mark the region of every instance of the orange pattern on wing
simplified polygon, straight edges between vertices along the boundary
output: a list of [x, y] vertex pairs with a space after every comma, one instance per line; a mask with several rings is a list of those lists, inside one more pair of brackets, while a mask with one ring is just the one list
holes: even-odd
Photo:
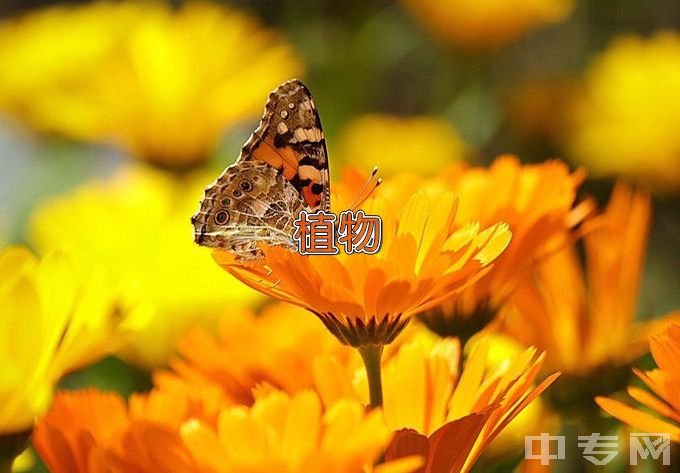
[[226, 169], [206, 190], [198, 212], [192, 218], [195, 240], [198, 244], [230, 251], [243, 261], [261, 258], [260, 243], [288, 248], [292, 245], [292, 222], [302, 210], [315, 211], [319, 209], [330, 211], [330, 179], [326, 146], [320, 119], [310, 92], [300, 80], [292, 79], [282, 84], [270, 94], [259, 124], [242, 148], [237, 161]]
[[283, 174], [284, 178], [290, 181], [297, 173], [299, 166], [299, 162], [301, 158], [292, 148], [288, 147], [277, 148], [270, 142], [271, 138], [267, 137], [266, 139], [261, 141], [252, 153], [252, 159], [263, 161], [276, 169], [281, 169]]
[[287, 181], [291, 183], [304, 201], [313, 211], [320, 207], [327, 211], [330, 211], [330, 180], [326, 145], [319, 115], [310, 92], [299, 80], [292, 79], [283, 84], [271, 93], [259, 125], [244, 146], [237, 162], [254, 160], [264, 162], [279, 171]]

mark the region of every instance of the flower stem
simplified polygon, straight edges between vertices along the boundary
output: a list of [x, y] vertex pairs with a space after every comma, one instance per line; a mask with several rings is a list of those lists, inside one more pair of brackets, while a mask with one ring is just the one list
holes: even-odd
[[383, 403], [382, 383], [381, 374], [381, 361], [383, 350], [383, 345], [365, 345], [358, 348], [364, 362], [368, 381], [370, 397], [370, 407], [373, 408], [381, 407]]

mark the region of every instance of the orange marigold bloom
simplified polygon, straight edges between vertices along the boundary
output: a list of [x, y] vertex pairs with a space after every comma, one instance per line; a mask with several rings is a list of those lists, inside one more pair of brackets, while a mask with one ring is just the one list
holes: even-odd
[[[343, 400], [324, 410], [318, 395], [309, 390], [292, 396], [279, 392], [273, 392], [257, 400], [252, 408], [240, 406], [223, 411], [219, 419], [217, 428], [211, 428], [199, 422], [186, 423], [181, 432], [182, 438], [200, 467], [199, 471], [207, 473], [261, 473], [276, 471], [286, 473], [361, 473], [370, 470], [371, 466], [380, 455], [390, 438], [390, 433], [383, 421], [380, 411], [366, 412], [360, 403]], [[373, 471], [409, 472], [414, 470], [412, 459], [404, 464], [388, 463]]]
[[100, 392], [92, 389], [74, 392], [61, 391], [56, 397], [51, 409], [37, 424], [33, 436], [35, 448], [52, 473], [88, 473], [93, 471], [154, 473], [159, 472], [194, 472], [199, 470], [180, 437], [180, 429], [186, 422], [199, 420], [207, 425], [216, 425], [220, 413], [227, 405], [224, 398], [218, 391], [205, 389], [201, 386], [194, 386], [191, 392], [167, 392], [154, 390], [146, 394], [135, 394], [130, 397], [128, 404], [117, 394]]
[[[49, 469], [55, 473], [86, 473], [96, 457], [100, 459], [105, 456], [106, 450], [114, 446], [128, 425], [127, 410], [124, 402], [117, 394], [108, 394], [91, 391], [76, 393], [61, 392], [55, 398], [51, 408], [35, 427], [33, 435], [34, 446]], [[90, 441], [79, 441], [79, 437]]]
[[[646, 346], [644, 339], [659, 322], [643, 325], [635, 323], [638, 292], [646, 246], [650, 215], [650, 199], [647, 194], [635, 191], [620, 183], [615, 188], [605, 211], [587, 222], [584, 229], [585, 268], [580, 262], [576, 248], [568, 245], [550, 258], [530, 277], [517, 288], [508, 307], [505, 322], [507, 331], [523, 343], [537, 346], [548, 353], [547, 367], [564, 371], [566, 376], [558, 383], [565, 391], [557, 388], [550, 393], [560, 395], [560, 404], [565, 406], [574, 405], [580, 401], [591, 402], [593, 395], [613, 392], [624, 386], [628, 378], [629, 364], [645, 352]], [[573, 386], [580, 386], [579, 393], [574, 392]]]
[[680, 323], [670, 323], [662, 333], [650, 337], [650, 350], [658, 368], [643, 372], [636, 369], [632, 370], [652, 392], [650, 393], [640, 388], [632, 386], [627, 387], [629, 395], [643, 405], [665, 418], [664, 420], [615, 400], [602, 397], [596, 398], [596, 402], [606, 411], [615, 417], [628, 424], [648, 432], [660, 432], [669, 433], [673, 441], [680, 442]]
[[[87, 473], [95, 471], [123, 473], [132, 472], [206, 473], [313, 472], [361, 473], [369, 470], [373, 461], [383, 449], [390, 435], [378, 412], [366, 414], [360, 404], [344, 401], [324, 410], [316, 394], [306, 391], [291, 397], [279, 391], [264, 393], [250, 409], [244, 406], [223, 408], [213, 419], [205, 419], [195, 404], [162, 392], [133, 396], [129, 409], [118, 395], [89, 390], [78, 392], [63, 392], [58, 395], [52, 408], [36, 427], [34, 441], [36, 448], [53, 473]], [[389, 463], [380, 469], [385, 473], [407, 473], [414, 470], [415, 458], [406, 461]]]
[[259, 316], [246, 312], [234, 312], [220, 321], [218, 339], [205, 329], [196, 329], [181, 340], [178, 349], [181, 356], [171, 361], [169, 371], [155, 372], [154, 379], [156, 386], [165, 391], [192, 392], [199, 386], [220, 391], [228, 403], [250, 405], [254, 402], [253, 390], [256, 386], [265, 384], [288, 393], [294, 393], [313, 387], [313, 355], [327, 355], [348, 363], [352, 351], [338, 344], [319, 322], [310, 317], [303, 309], [282, 303], [276, 303], [266, 307]]
[[376, 198], [364, 203], [363, 210], [368, 214], [382, 216], [382, 249], [376, 254], [303, 255], [276, 247], [264, 248], [264, 261], [254, 265], [235, 261], [230, 253], [218, 250], [213, 253], [216, 261], [244, 283], [264, 293], [313, 311], [342, 343], [354, 346], [381, 345], [390, 343], [408, 322], [411, 316], [433, 306], [461, 290], [484, 273], [484, 269], [501, 254], [509, 242], [511, 235], [506, 225], [494, 222], [481, 231], [479, 224], [469, 224], [455, 228], [454, 223], [458, 206], [454, 195], [446, 192], [432, 198], [422, 191], [407, 199], [403, 206], [394, 206], [384, 199]]
[[[180, 421], [197, 414], [188, 399], [175, 398], [163, 399], [167, 394], [155, 392], [147, 397], [138, 395], [131, 398], [129, 410], [120, 395], [90, 390], [75, 392], [62, 392], [57, 395], [51, 409], [37, 424], [33, 436], [34, 446], [52, 473], [89, 473], [94, 471], [151, 473], [160, 471], [171, 472], [181, 472], [196, 471], [192, 460], [181, 441], [178, 431]], [[162, 444], [162, 450], [156, 448]]]
[[556, 236], [561, 236], [580, 221], [590, 210], [589, 200], [574, 208], [576, 193], [584, 177], [583, 172], [570, 173], [567, 165], [560, 161], [548, 161], [540, 164], [524, 165], [514, 156], [500, 156], [489, 168], [467, 167], [463, 165], [450, 167], [441, 178], [427, 181], [411, 176], [386, 182], [381, 194], [387, 199], [398, 199], [403, 193], [402, 188], [424, 187], [431, 194], [436, 195], [448, 190], [460, 199], [456, 223], [462, 226], [478, 221], [483, 228], [499, 221], [506, 222], [512, 232], [512, 239], [504, 252], [500, 254], [489, 271], [463, 291], [456, 293], [419, 317], [433, 330], [443, 336], [457, 336], [464, 341], [480, 330], [495, 317], [499, 307], [507, 300], [521, 275], [531, 269], [539, 259], [552, 251]]
[[[418, 338], [404, 346], [383, 366], [384, 418], [389, 428], [397, 433], [386, 453], [386, 459], [396, 459], [411, 455], [422, 455], [428, 461], [418, 472], [447, 473], [454, 471], [468, 471], [493, 439], [531, 402], [554, 381], [558, 374], [549, 377], [536, 387], [532, 387], [545, 356], [530, 348], [496, 369], [490, 369], [487, 364], [489, 342], [486, 338], [477, 345], [466, 362], [462, 374], [458, 372], [460, 345], [456, 339], [444, 339], [434, 342]], [[325, 403], [331, 404], [345, 398], [365, 400], [367, 390], [361, 372], [352, 373], [333, 360], [321, 358], [316, 370], [318, 389]]]
[[475, 52], [490, 51], [507, 45], [519, 39], [529, 32], [548, 24], [563, 21], [572, 12], [574, 0], [517, 0], [513, 1], [495, 0], [400, 0], [413, 17], [425, 26], [432, 35], [453, 46]]

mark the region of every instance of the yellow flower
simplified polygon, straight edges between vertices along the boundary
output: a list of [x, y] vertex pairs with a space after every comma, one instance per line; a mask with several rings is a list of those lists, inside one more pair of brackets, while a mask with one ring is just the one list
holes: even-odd
[[0, 370], [3, 374], [0, 383], [0, 435], [30, 430], [35, 416], [48, 407], [54, 386], [63, 375], [92, 362], [117, 348], [124, 337], [144, 323], [144, 311], [129, 307], [126, 301], [115, 290], [115, 285], [98, 267], [87, 273], [77, 271], [68, 256], [62, 252], [50, 252], [40, 261], [23, 247], [10, 247], [0, 252], [0, 305], [2, 312], [0, 319]]
[[175, 8], [160, 2], [97, 2], [84, 6], [57, 6], [5, 21], [0, 27], [0, 54], [3, 58], [3, 74], [0, 78], [0, 107], [34, 128], [83, 140], [112, 143], [138, 158], [166, 165], [185, 166], [207, 159], [214, 151], [224, 131], [241, 120], [254, 118], [260, 113], [262, 97], [282, 81], [300, 73], [301, 66], [291, 47], [274, 32], [261, 26], [257, 20], [243, 13], [207, 2], [190, 2]]
[[550, 23], [562, 21], [570, 14], [573, 6], [573, 0], [523, 0], [511, 2], [502, 0], [426, 0], [422, 1], [412, 0], [401, 0], [407, 10], [436, 37], [454, 46], [468, 50], [481, 51], [498, 48], [516, 40], [528, 32]]
[[394, 175], [404, 171], [404, 163], [409, 163], [408, 167], [410, 171], [430, 175], [438, 173], [446, 164], [464, 159], [467, 153], [467, 148], [455, 128], [444, 120], [428, 116], [421, 116], [402, 118], [395, 116], [374, 114], [361, 116], [348, 124], [342, 132], [337, 154], [344, 162], [370, 169], [377, 165], [382, 176]]
[[479, 225], [468, 225], [456, 231], [452, 231], [458, 203], [451, 193], [444, 193], [435, 199], [429, 199], [425, 193], [419, 192], [412, 196], [403, 207], [395, 207], [381, 199], [372, 199], [363, 206], [366, 214], [382, 216], [382, 248], [375, 254], [304, 255], [276, 247], [265, 248], [265, 261], [254, 265], [236, 262], [230, 253], [218, 250], [214, 252], [214, 257], [226, 270], [251, 287], [286, 302], [306, 308], [318, 316], [328, 328], [342, 343], [357, 347], [390, 344], [407, 323], [411, 316], [432, 306], [442, 299], [462, 289], [481, 273], [507, 246], [511, 234], [505, 225], [496, 223], [481, 231]]
[[[6, 18], [0, 25], [0, 54], [3, 58], [3, 73], [0, 77], [0, 103], [3, 111], [10, 111], [27, 122], [41, 119], [38, 112], [46, 106], [39, 105], [61, 89], [65, 92], [77, 88], [84, 79], [83, 74], [94, 65], [100, 65], [128, 32], [135, 19], [145, 8], [141, 2], [94, 2], [84, 8], [58, 6], [28, 13], [21, 17]], [[62, 120], [69, 120], [70, 116], [64, 116]]]
[[407, 181], [397, 178], [386, 181], [381, 190], [384, 198], [394, 200], [403, 194], [402, 188], [423, 188], [433, 196], [449, 191], [459, 199], [457, 224], [463, 227], [477, 221], [484, 227], [499, 221], [506, 222], [513, 235], [508, 247], [496, 260], [488, 272], [463, 291], [453, 295], [419, 317], [432, 329], [443, 336], [457, 336], [464, 342], [494, 319], [500, 306], [505, 302], [516, 285], [519, 277], [531, 269], [540, 258], [553, 251], [554, 240], [580, 221], [589, 211], [591, 204], [587, 201], [574, 208], [577, 190], [584, 178], [581, 172], [570, 173], [566, 165], [558, 160], [532, 165], [522, 165], [515, 156], [501, 156], [488, 168], [467, 167], [462, 165], [449, 167], [440, 178], [427, 181], [412, 177], [406, 177]]
[[588, 74], [582, 99], [575, 104], [573, 113], [574, 129], [570, 147], [574, 157], [598, 175], [625, 175], [659, 189], [677, 189], [680, 183], [680, 111], [675, 105], [680, 102], [680, 34], [673, 32], [662, 32], [648, 39], [630, 36], [620, 38], [595, 60]]
[[110, 179], [85, 185], [70, 194], [50, 200], [39, 207], [33, 216], [31, 232], [33, 243], [42, 250], [56, 243], [69, 249], [78, 265], [86, 267], [96, 264], [103, 266], [122, 287], [127, 297], [142, 303], [152, 311], [152, 321], [134, 337], [124, 352], [125, 356], [145, 366], [162, 365], [174, 351], [178, 339], [188, 328], [197, 324], [213, 325], [224, 311], [236, 309], [254, 301], [255, 294], [234, 281], [226, 280], [207, 255], [194, 245], [191, 238], [191, 226], [188, 218], [202, 192], [201, 182], [205, 182], [205, 176], [181, 177], [139, 166], [122, 170]]
[[352, 351], [338, 344], [319, 321], [313, 319], [303, 309], [282, 303], [274, 303], [257, 316], [246, 312], [231, 313], [220, 321], [218, 340], [205, 330], [194, 330], [180, 341], [178, 350], [181, 357], [170, 362], [170, 371], [155, 372], [154, 383], [162, 390], [192, 392], [198, 385], [215, 387], [232, 403], [250, 405], [254, 402], [253, 389], [264, 384], [291, 394], [313, 388], [314, 359], [318, 356], [331, 356], [344, 364], [350, 362]]
[[[552, 432], [558, 430], [560, 425], [558, 417], [550, 412], [543, 398], [539, 396], [527, 406], [505, 427], [494, 441], [489, 446], [486, 452], [489, 457], [495, 460], [506, 458], [523, 449], [526, 435], [537, 435], [543, 432]], [[488, 343], [487, 370], [492, 371], [500, 369], [504, 369], [522, 354], [526, 349], [513, 338], [501, 333], [491, 333], [480, 339], [476, 338], [471, 342], [471, 349], [474, 349], [476, 343]]]
[[615, 400], [601, 397], [596, 399], [597, 403], [606, 411], [615, 417], [628, 424], [647, 432], [656, 432], [669, 433], [675, 442], [680, 442], [680, 324], [672, 323], [660, 334], [650, 337], [650, 350], [659, 369], [644, 372], [634, 369], [635, 373], [652, 392], [652, 394], [640, 388], [632, 386], [628, 387], [628, 392], [630, 396], [665, 419], [663, 420]]
[[649, 226], [650, 208], [649, 196], [620, 184], [613, 191], [609, 204], [603, 213], [588, 221], [584, 239], [586, 260], [585, 267], [581, 265], [576, 248], [566, 243], [564, 249], [547, 259], [536, 272], [517, 288], [507, 309], [505, 323], [507, 331], [525, 344], [534, 345], [547, 352], [546, 366], [551, 370], [560, 370], [566, 373], [551, 392], [558, 407], [573, 407], [582, 406], [581, 402], [592, 403], [593, 395], [613, 392], [624, 386], [629, 376], [629, 364], [645, 352], [644, 337], [656, 324], [646, 326], [635, 324], [638, 291]]
[[[385, 458], [394, 459], [413, 454], [422, 454], [428, 459], [424, 471], [428, 473], [447, 473], [451, 471], [468, 471], [493, 439], [530, 403], [553, 382], [557, 375], [550, 376], [537, 387], [532, 386], [544, 358], [532, 348], [494, 368], [488, 368], [487, 358], [490, 345], [488, 339], [479, 343], [466, 361], [462, 374], [458, 372], [461, 345], [454, 339], [441, 339], [433, 342], [421, 337], [404, 345], [383, 367], [384, 419], [391, 430], [398, 431], [388, 450]], [[341, 399], [366, 399], [366, 378], [357, 373], [353, 374], [331, 359], [320, 359], [317, 365], [317, 385], [325, 404], [332, 404]]]
[[274, 392], [256, 401], [252, 408], [236, 407], [224, 411], [219, 418], [217, 428], [211, 428], [199, 422], [191, 422], [184, 425], [181, 432], [183, 440], [203, 472], [210, 473], [232, 472], [267, 473], [273, 471], [288, 473], [361, 473], [377, 460], [390, 437], [390, 433], [384, 423], [378, 411], [366, 414], [363, 406], [356, 402], [340, 401], [324, 411], [318, 396], [309, 390], [290, 397], [284, 393]]

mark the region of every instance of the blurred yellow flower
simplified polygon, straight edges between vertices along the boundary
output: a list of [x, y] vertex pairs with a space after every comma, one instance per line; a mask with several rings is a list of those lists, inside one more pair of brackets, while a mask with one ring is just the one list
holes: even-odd
[[191, 393], [196, 385], [213, 385], [232, 403], [250, 405], [254, 402], [253, 389], [264, 384], [291, 394], [314, 387], [314, 359], [319, 356], [331, 356], [344, 364], [350, 362], [352, 351], [336, 342], [320, 322], [311, 317], [302, 309], [285, 303], [273, 303], [257, 316], [248, 312], [231, 312], [219, 322], [219, 340], [205, 330], [194, 330], [180, 341], [178, 350], [181, 357], [170, 362], [171, 371], [161, 371], [154, 374], [155, 385], [165, 391], [178, 390]]
[[252, 303], [257, 295], [235, 281], [227, 280], [206, 254], [193, 244], [189, 218], [202, 192], [201, 182], [205, 182], [205, 176], [191, 176], [181, 177], [140, 166], [121, 170], [112, 178], [87, 184], [67, 195], [50, 200], [39, 206], [32, 218], [31, 229], [32, 240], [40, 250], [57, 244], [69, 249], [78, 265], [86, 267], [96, 264], [106, 268], [131, 300], [140, 301], [152, 310], [152, 319], [146, 328], [137, 333], [123, 353], [128, 358], [145, 366], [163, 365], [174, 351], [178, 339], [191, 327], [197, 324], [215, 325], [220, 315]]
[[[451, 471], [468, 471], [493, 439], [528, 405], [553, 382], [557, 375], [550, 376], [537, 387], [532, 386], [543, 360], [543, 355], [537, 355], [536, 350], [529, 349], [499, 365], [492, 367], [488, 364], [489, 340], [483, 340], [472, 351], [461, 374], [458, 370], [460, 355], [460, 344], [454, 339], [431, 340], [420, 336], [414, 341], [406, 344], [383, 366], [384, 419], [391, 430], [398, 431], [385, 457], [395, 459], [414, 454], [423, 454], [427, 461], [422, 472], [433, 473], [447, 473]], [[331, 405], [341, 399], [358, 399], [365, 402], [367, 396], [366, 377], [359, 372], [353, 374], [334, 360], [320, 359], [316, 371], [318, 389], [325, 404]]]
[[562, 21], [570, 14], [573, 6], [573, 0], [521, 0], [512, 2], [501, 0], [402, 0], [404, 7], [435, 36], [452, 45], [466, 50], [481, 51], [498, 48], [516, 40], [528, 32], [550, 23]]
[[446, 165], [466, 158], [468, 150], [455, 128], [445, 120], [429, 116], [419, 116], [407, 118], [387, 115], [372, 114], [360, 116], [346, 125], [341, 135], [336, 156], [343, 162], [356, 166], [371, 169], [375, 166], [379, 167], [381, 176], [390, 176], [403, 172], [407, 162], [409, 171], [431, 176], [437, 173]]
[[644, 182], [653, 188], [662, 189], [677, 189], [680, 184], [680, 110], [677, 106], [680, 101], [680, 34], [675, 32], [662, 32], [648, 39], [630, 36], [619, 38], [603, 53], [593, 63], [586, 79], [583, 97], [574, 105], [573, 118], [573, 134], [570, 145], [574, 158], [587, 166], [597, 175], [613, 175], [622, 174]]
[[634, 369], [635, 373], [652, 392], [652, 394], [640, 388], [632, 386], [628, 387], [628, 392], [630, 396], [665, 419], [663, 420], [615, 400], [601, 397], [596, 399], [597, 403], [606, 411], [622, 421], [646, 432], [658, 432], [669, 433], [673, 441], [680, 443], [680, 324], [672, 323], [660, 334], [650, 337], [650, 350], [658, 368], [644, 372]]
[[382, 186], [380, 195], [391, 202], [397, 202], [405, 194], [402, 189], [421, 188], [432, 196], [451, 191], [459, 200], [456, 224], [461, 228], [472, 225], [488, 226], [499, 221], [507, 222], [513, 237], [506, 250], [498, 256], [488, 272], [463, 291], [458, 292], [419, 316], [432, 330], [441, 335], [459, 337], [463, 343], [494, 319], [500, 306], [507, 300], [521, 275], [527, 272], [543, 257], [553, 251], [554, 240], [579, 222], [590, 211], [591, 203], [587, 201], [575, 206], [577, 191], [584, 177], [582, 172], [571, 173], [566, 165], [559, 161], [548, 161], [540, 164], [524, 165], [514, 156], [500, 156], [489, 168], [473, 167], [462, 165], [448, 167], [437, 179], [425, 180], [415, 176], [405, 176], [387, 180]]
[[[41, 105], [41, 101], [47, 101], [59, 91], [76, 93], [76, 89], [84, 80], [83, 74], [89, 72], [90, 67], [100, 65], [123, 38], [128, 34], [135, 19], [145, 8], [141, 2], [93, 2], [85, 8], [58, 6], [36, 11], [20, 17], [7, 17], [0, 25], [0, 55], [3, 59], [3, 72], [0, 76], [0, 108], [28, 122], [41, 120], [41, 110], [49, 107]], [[69, 121], [71, 116], [64, 110], [62, 120]]]
[[115, 283], [96, 267], [87, 273], [79, 272], [65, 253], [51, 251], [40, 261], [26, 249], [21, 247], [9, 247], [0, 252], [0, 358], [0, 435], [30, 430], [35, 417], [48, 407], [54, 386], [65, 374], [92, 362], [117, 348], [127, 335], [145, 322], [145, 311], [129, 305], [117, 292]]
[[504, 324], [507, 331], [523, 343], [534, 345], [547, 352], [546, 367], [550, 370], [560, 370], [566, 373], [551, 392], [559, 407], [576, 408], [583, 402], [592, 403], [593, 395], [613, 392], [623, 387], [628, 379], [629, 364], [645, 352], [645, 336], [659, 323], [635, 324], [638, 290], [642, 273], [650, 215], [650, 199], [647, 194], [635, 191], [620, 183], [615, 188], [605, 211], [585, 223], [585, 268], [581, 265], [576, 248], [569, 244], [548, 259], [516, 289], [504, 314]]
[[262, 97], [282, 81], [300, 73], [301, 65], [292, 48], [273, 31], [263, 28], [257, 20], [243, 13], [209, 2], [189, 2], [174, 8], [162, 2], [95, 2], [84, 6], [56, 6], [0, 23], [0, 55], [3, 59], [3, 73], [0, 77], [0, 109], [39, 130], [84, 140], [112, 143], [139, 159], [172, 166], [185, 166], [207, 159], [215, 149], [224, 131], [239, 121], [256, 117], [260, 113]]

